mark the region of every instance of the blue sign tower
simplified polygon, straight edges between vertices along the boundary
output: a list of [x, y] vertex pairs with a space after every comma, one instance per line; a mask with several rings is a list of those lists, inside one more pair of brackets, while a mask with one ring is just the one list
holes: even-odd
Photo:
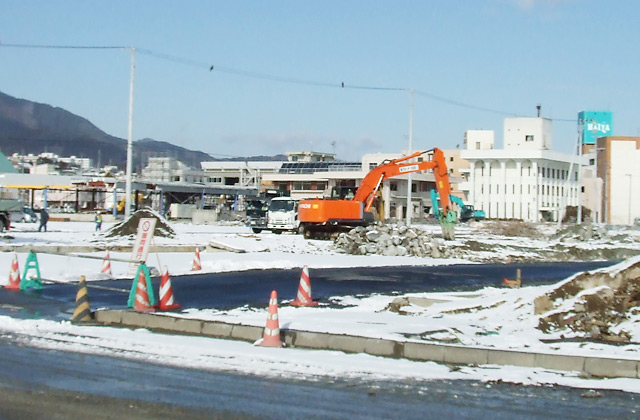
[[613, 135], [613, 127], [612, 112], [608, 111], [581, 111], [578, 115], [578, 129], [581, 134], [581, 140], [583, 145], [596, 145], [596, 138]]

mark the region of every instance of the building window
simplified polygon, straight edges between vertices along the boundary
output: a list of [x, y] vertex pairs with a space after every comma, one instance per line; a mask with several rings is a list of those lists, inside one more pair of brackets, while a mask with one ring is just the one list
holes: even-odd
[[452, 157], [454, 156], [450, 157], [450, 162], [453, 162], [454, 161], [454, 157]]
[[297, 191], [312, 190], [312, 183], [310, 182], [302, 182], [298, 181], [293, 183], [293, 190]]
[[476, 142], [476, 150], [480, 150], [481, 148], [481, 144], [480, 142]]
[[369, 170], [371, 170], [378, 166], [377, 163], [373, 162], [372, 162], [370, 163], [369, 164]]
[[525, 137], [525, 141], [528, 142], [533, 142], [534, 140], [534, 136], [532, 135], [526, 135]]
[[397, 183], [395, 182], [391, 182], [390, 185], [390, 191], [397, 191]]
[[411, 188], [412, 193], [418, 192], [417, 191], [417, 185], [414, 183], [412, 183]]
[[589, 161], [589, 165], [591, 166], [595, 165], [595, 159], [590, 159]]

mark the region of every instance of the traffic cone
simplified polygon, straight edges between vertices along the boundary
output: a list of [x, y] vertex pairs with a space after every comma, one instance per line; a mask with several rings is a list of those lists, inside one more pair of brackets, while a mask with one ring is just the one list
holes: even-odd
[[139, 270], [135, 297], [133, 307], [135, 311], [140, 312], [153, 312], [154, 310], [150, 302], [149, 295], [147, 288], [146, 276], [143, 270]]
[[179, 304], [174, 303], [174, 301], [172, 289], [171, 282], [168, 271], [166, 267], [164, 267], [164, 272], [161, 277], [160, 287], [159, 292], [159, 304], [157, 308], [162, 311], [175, 310], [180, 308]]
[[296, 300], [291, 302], [291, 305], [298, 306], [317, 306], [319, 303], [312, 300], [311, 285], [308, 269], [306, 265], [303, 268], [300, 279]]
[[202, 270], [200, 259], [199, 248], [196, 248], [195, 253], [195, 254], [192, 266], [192, 271]]
[[112, 272], [110, 262], [110, 255], [108, 249], [107, 252], [103, 260], [102, 269], [101, 268], [101, 273], [105, 274], [112, 275]]
[[280, 333], [278, 315], [278, 310], [277, 293], [275, 289], [271, 293], [268, 310], [268, 315], [266, 325], [264, 332], [263, 338], [259, 345], [269, 347], [283, 347], [283, 344], [280, 338]]
[[20, 277], [18, 262], [17, 258], [17, 254], [14, 254], [14, 257], [11, 266], [9, 277], [9, 284], [3, 286], [8, 289], [16, 290], [20, 289], [21, 278]]
[[76, 297], [76, 307], [72, 316], [71, 322], [73, 323], [86, 322], [91, 321], [93, 318], [90, 308], [87, 289], [85, 276], [81, 276], [79, 284], [79, 288]]
[[[25, 290], [28, 288], [42, 289], [42, 284], [40, 271], [36, 253], [31, 250], [27, 257], [24, 270], [20, 284], [20, 289]], [[35, 276], [29, 274], [30, 270], [35, 270]]]

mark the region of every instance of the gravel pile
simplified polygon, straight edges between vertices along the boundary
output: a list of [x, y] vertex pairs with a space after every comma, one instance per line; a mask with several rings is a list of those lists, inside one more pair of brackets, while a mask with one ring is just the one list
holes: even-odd
[[337, 238], [334, 243], [339, 252], [355, 255], [412, 256], [438, 258], [453, 258], [457, 256], [454, 250], [445, 247], [443, 242], [420, 229], [409, 227], [403, 224], [391, 225], [378, 223], [365, 227], [357, 227], [346, 233], [341, 233]]

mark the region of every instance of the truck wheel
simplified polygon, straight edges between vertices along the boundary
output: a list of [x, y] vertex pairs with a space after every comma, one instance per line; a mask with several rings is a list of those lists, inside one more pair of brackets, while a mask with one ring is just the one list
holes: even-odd
[[273, 230], [273, 233], [277, 235], [279, 235], [284, 231], [280, 230]]
[[252, 228], [253, 233], [259, 234], [260, 232], [261, 234], [262, 229], [258, 228]]

